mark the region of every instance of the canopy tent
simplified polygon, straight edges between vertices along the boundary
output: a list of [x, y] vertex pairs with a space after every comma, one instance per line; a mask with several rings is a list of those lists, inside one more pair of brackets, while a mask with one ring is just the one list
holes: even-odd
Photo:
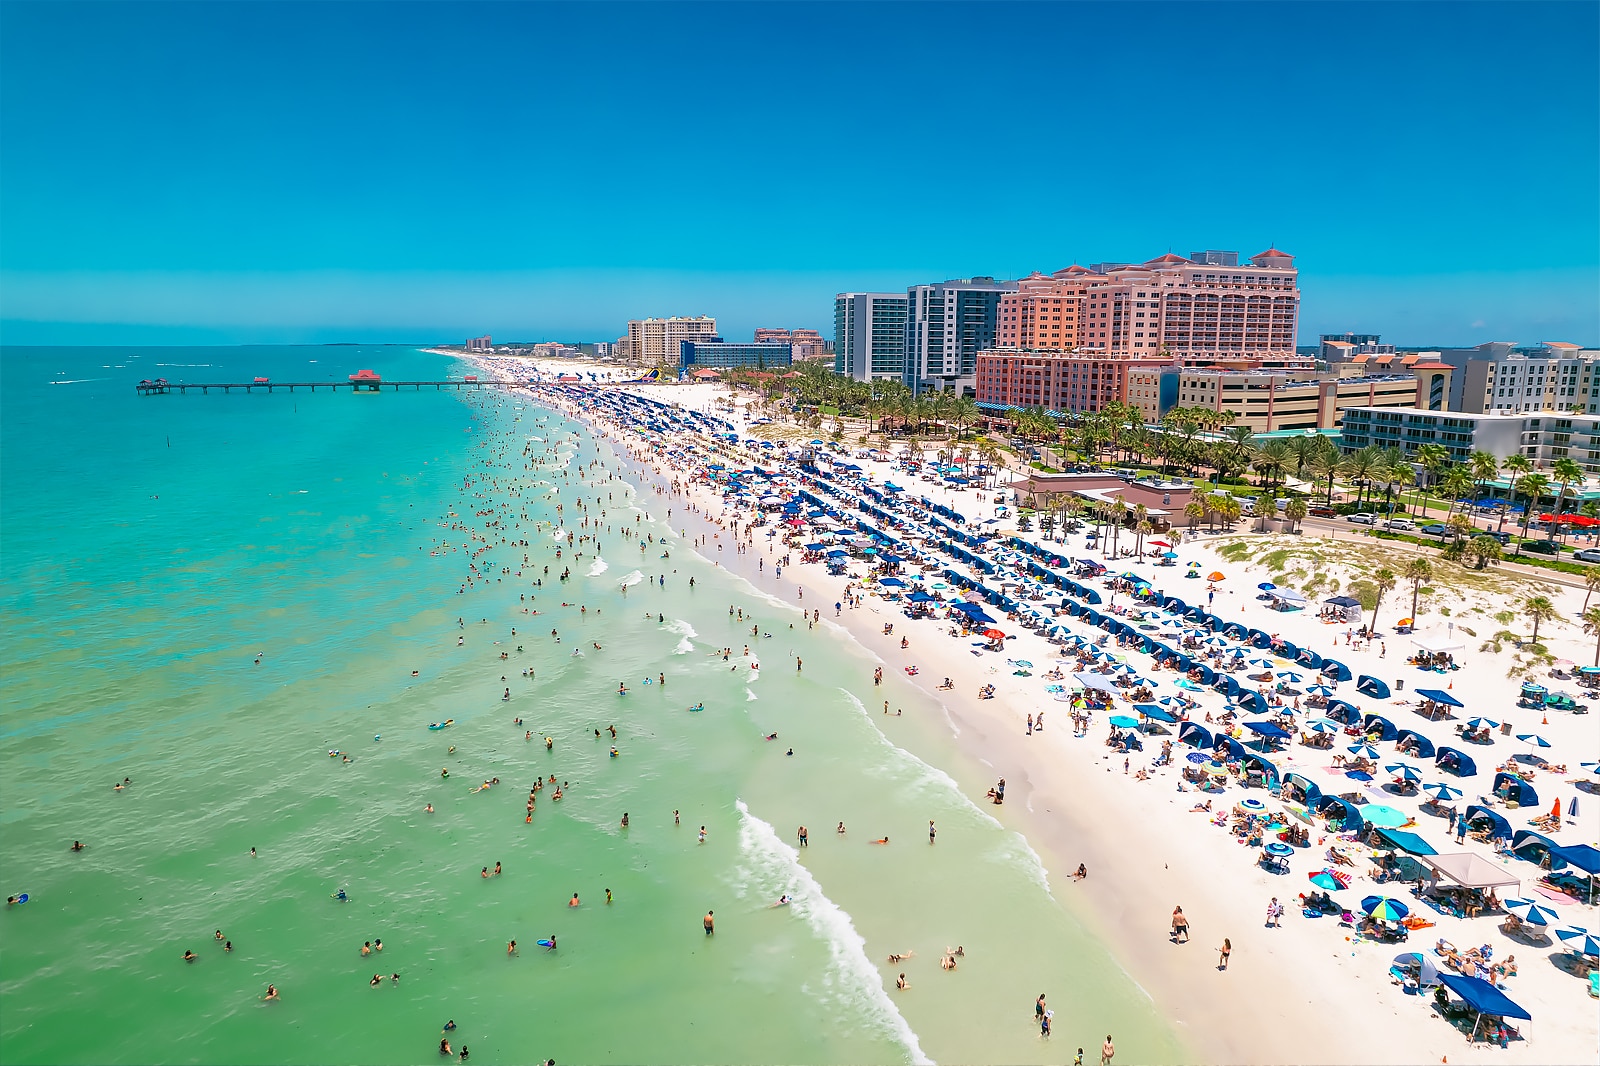
[[1600, 850], [1590, 845], [1584, 844], [1562, 846], [1557, 849], [1560, 857], [1579, 869], [1591, 875], [1600, 874]]
[[1402, 745], [1408, 740], [1415, 741], [1414, 754], [1420, 758], [1431, 759], [1435, 757], [1436, 751], [1435, 746], [1431, 740], [1425, 736], [1412, 730], [1400, 730], [1395, 737], [1397, 743]]
[[1542, 865], [1547, 854], [1552, 868], [1560, 865], [1562, 860], [1561, 849], [1547, 837], [1530, 830], [1516, 832], [1511, 844], [1511, 851], [1522, 859]]
[[1369, 675], [1360, 675], [1357, 681], [1357, 691], [1377, 699], [1386, 699], [1390, 697], [1390, 690], [1387, 684], [1380, 680]]
[[1465, 706], [1446, 691], [1434, 689], [1416, 689], [1416, 694], [1425, 699], [1442, 704], [1449, 707], [1461, 708]]
[[1323, 601], [1324, 604], [1333, 606], [1348, 607], [1361, 606], [1360, 601], [1351, 597], [1345, 596], [1334, 596]]
[[1137, 713], [1147, 718], [1166, 723], [1177, 723], [1177, 718], [1155, 704], [1141, 704], [1134, 707]]
[[1394, 846], [1411, 854], [1424, 856], [1437, 855], [1436, 850], [1418, 835], [1396, 828], [1374, 827], [1377, 834]]
[[1237, 705], [1243, 710], [1253, 713], [1267, 713], [1270, 709], [1268, 701], [1257, 692], [1249, 691], [1241, 691], [1236, 697]]
[[[1531, 1014], [1504, 995], [1494, 984], [1484, 979], [1440, 972], [1439, 979], [1441, 983], [1462, 998], [1468, 1007], [1482, 1015], [1531, 1021]], [[1472, 1035], [1476, 1036], [1477, 1022]]]
[[1268, 595], [1274, 600], [1292, 607], [1304, 607], [1308, 602], [1306, 597], [1300, 593], [1290, 589], [1275, 588], [1268, 591]]
[[1520, 886], [1521, 879], [1503, 866], [1470, 852], [1450, 855], [1422, 856], [1420, 862], [1435, 872], [1436, 876], [1445, 878], [1465, 888], [1482, 889]]
[[1465, 650], [1465, 642], [1455, 635], [1455, 631], [1442, 632], [1434, 631], [1423, 634], [1413, 634], [1412, 639], [1413, 645], [1424, 652], [1431, 654], [1457, 653]]
[[1091, 673], [1073, 673], [1073, 678], [1086, 688], [1103, 692], [1114, 697], [1119, 695], [1119, 689], [1106, 677]]
[[1211, 733], [1201, 725], [1193, 722], [1185, 722], [1179, 729], [1178, 738], [1179, 742], [1188, 744], [1197, 748], [1211, 748], [1215, 743]]

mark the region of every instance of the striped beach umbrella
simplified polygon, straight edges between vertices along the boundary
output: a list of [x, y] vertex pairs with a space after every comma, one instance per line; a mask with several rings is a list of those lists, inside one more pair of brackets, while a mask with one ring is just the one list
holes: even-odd
[[1463, 791], [1446, 783], [1435, 783], [1424, 786], [1423, 791], [1427, 792], [1437, 802], [1446, 802], [1462, 797]]
[[1319, 733], [1324, 733], [1337, 732], [1341, 730], [1341, 726], [1327, 719], [1322, 719], [1311, 723], [1307, 728], [1312, 732]]
[[1548, 926], [1554, 924], [1560, 916], [1557, 912], [1532, 899], [1513, 899], [1505, 901], [1503, 905], [1506, 911], [1514, 914], [1526, 924], [1538, 926]]
[[1362, 900], [1362, 910], [1371, 918], [1386, 921], [1398, 921], [1406, 917], [1409, 913], [1409, 908], [1404, 903], [1387, 897], [1375, 896], [1369, 896]]
[[1571, 949], [1580, 955], [1595, 956], [1600, 956], [1600, 939], [1585, 929], [1577, 927], [1556, 930], [1556, 935], [1568, 944]]
[[1375, 748], [1368, 744], [1358, 743], [1349, 746], [1347, 750], [1360, 758], [1375, 759], [1380, 754]]
[[1400, 780], [1409, 782], [1421, 780], [1421, 775], [1414, 767], [1404, 763], [1397, 763], [1386, 765], [1385, 771]]
[[1495, 728], [1499, 726], [1499, 722], [1482, 717], [1476, 717], [1468, 720], [1467, 724], [1470, 729], [1476, 730], [1486, 728]]

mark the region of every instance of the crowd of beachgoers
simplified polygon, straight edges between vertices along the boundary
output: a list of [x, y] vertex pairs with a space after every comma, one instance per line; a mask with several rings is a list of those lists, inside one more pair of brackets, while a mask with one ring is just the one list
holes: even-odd
[[[1593, 846], [1599, 743], [1585, 704], [1600, 703], [1600, 672], [1556, 657], [1543, 678], [1512, 680], [1443, 616], [1370, 631], [1360, 605], [1341, 597], [1321, 604], [1230, 563], [1185, 528], [1107, 543], [1090, 528], [1028, 531], [1003, 470], [978, 477], [904, 454], [765, 434], [758, 410], [717, 384], [590, 386], [514, 360], [487, 360], [487, 370], [533, 384], [537, 397], [612, 437], [670, 492], [687, 499], [756, 558], [738, 563], [782, 597], [826, 617], [961, 719], [1014, 730], [1031, 749], [1000, 748], [1026, 782], [1030, 822], [1038, 796], [1073, 793], [1070, 833], [1048, 823], [1028, 826], [1085, 887], [1116, 879], [1116, 908], [1153, 895], [1130, 852], [1179, 848], [1200, 874], [1158, 916], [1167, 944], [1181, 948], [1203, 921], [1214, 952], [1204, 967], [1222, 973], [1259, 954], [1263, 971], [1310, 983], [1337, 1005], [1340, 980], [1362, 982], [1343, 1001], [1361, 1010], [1383, 1005], [1397, 1018], [1393, 1048], [1473, 1048], [1530, 1061], [1562, 1061], [1594, 1051], [1600, 852]], [[1551, 652], [1582, 656], [1586, 637], [1545, 632]], [[999, 806], [1008, 799], [1003, 775], [984, 798]], [[1371, 1059], [1404, 1061], [1409, 1051], [1389, 1051]]]

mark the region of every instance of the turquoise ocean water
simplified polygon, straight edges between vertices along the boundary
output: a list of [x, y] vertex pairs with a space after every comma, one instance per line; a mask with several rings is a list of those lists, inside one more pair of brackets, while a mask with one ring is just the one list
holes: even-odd
[[[1025, 842], [971, 802], [989, 782], [932, 768], [959, 765], [935, 707], [909, 688], [886, 686], [907, 718], [880, 722], [866, 653], [692, 553], [665, 521], [666, 500], [619, 478], [612, 449], [529, 399], [470, 393], [135, 396], [136, 380], [340, 379], [366, 366], [390, 378], [439, 378], [461, 370], [447, 358], [404, 347], [4, 349], [0, 398], [0, 593], [5, 635], [0, 666], [0, 877], [32, 900], [0, 915], [0, 1062], [433, 1062], [445, 1019], [477, 1062], [1054, 1062], [1116, 1031], [1120, 1061], [1176, 1061], [1181, 1052], [1147, 1000], [1051, 892], [1047, 874]], [[1030, 1008], [1041, 990], [1057, 1010], [1055, 1036], [1041, 1041]], [[559, 803], [546, 788], [526, 822], [527, 788], [552, 774], [567, 786]], [[554, 525], [599, 539], [555, 559]], [[940, 950], [961, 942], [968, 954], [954, 974], [939, 971]], [[773, 636], [752, 641], [733, 604]], [[917, 958], [891, 969], [884, 956], [911, 949]], [[746, 642], [764, 669], [745, 667]]]

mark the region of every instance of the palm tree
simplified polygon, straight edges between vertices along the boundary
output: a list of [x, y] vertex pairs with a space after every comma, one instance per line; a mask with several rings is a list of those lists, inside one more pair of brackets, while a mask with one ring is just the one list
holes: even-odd
[[1482, 492], [1488, 482], [1495, 480], [1500, 472], [1501, 460], [1492, 453], [1480, 449], [1472, 452], [1468, 457], [1465, 464], [1474, 482], [1474, 500], [1475, 504], [1482, 496]]
[[1592, 634], [1596, 636], [1596, 656], [1594, 665], [1600, 668], [1600, 606], [1584, 610], [1581, 615], [1583, 631], [1587, 634]]
[[1315, 454], [1307, 461], [1307, 468], [1318, 482], [1326, 478], [1326, 505], [1331, 507], [1334, 478], [1341, 471], [1343, 464], [1343, 458], [1331, 444], [1328, 449]]
[[1396, 583], [1396, 576], [1394, 572], [1386, 567], [1376, 570], [1373, 576], [1373, 583], [1376, 589], [1376, 594], [1373, 617], [1369, 632], [1377, 634], [1376, 622], [1381, 601], [1385, 593], [1393, 589]]
[[1191, 529], [1202, 519], [1206, 516], [1207, 508], [1200, 498], [1192, 498], [1184, 507], [1184, 514], [1189, 520], [1189, 525]]
[[1483, 570], [1489, 563], [1498, 564], [1503, 556], [1502, 546], [1494, 536], [1484, 533], [1474, 537], [1465, 546], [1463, 555], [1472, 561], [1475, 570]]
[[1460, 543], [1475, 527], [1470, 518], [1466, 514], [1459, 513], [1449, 516], [1446, 524], [1452, 536], [1453, 543]]
[[1402, 577], [1411, 582], [1413, 595], [1412, 602], [1411, 618], [1415, 623], [1420, 588], [1433, 578], [1433, 570], [1430, 562], [1425, 558], [1418, 557], [1409, 561], [1402, 570]]
[[1269, 489], [1262, 492], [1258, 497], [1255, 507], [1260, 523], [1260, 528], [1263, 533], [1267, 530], [1267, 521], [1277, 518], [1277, 494]]
[[1572, 484], [1582, 484], [1585, 479], [1585, 472], [1577, 462], [1569, 457], [1564, 457], [1555, 461], [1551, 467], [1551, 476], [1561, 486], [1557, 496], [1555, 514], [1558, 524], [1564, 508], [1564, 501]]
[[1550, 620], [1559, 616], [1559, 612], [1553, 602], [1545, 596], [1534, 596], [1526, 600], [1523, 605], [1523, 612], [1533, 621], [1533, 630], [1530, 643], [1534, 645], [1538, 644], [1538, 634], [1541, 623]]
[[[1531, 473], [1523, 476], [1516, 483], [1516, 489], [1527, 497], [1522, 523], [1522, 538], [1526, 538], [1528, 529], [1539, 500], [1547, 491], [1550, 485], [1549, 477], [1538, 473]], [[1520, 540], [1514, 555], [1521, 555], [1522, 546]]]
[[1475, 488], [1472, 476], [1467, 467], [1457, 464], [1448, 469], [1442, 479], [1440, 485], [1448, 503], [1447, 516], [1455, 510], [1456, 502]]
[[1591, 597], [1596, 591], [1600, 591], [1600, 566], [1587, 566], [1582, 572], [1585, 581], [1586, 595], [1580, 614], [1587, 612]]
[[[1374, 446], [1368, 446], [1346, 456], [1339, 465], [1339, 472], [1358, 485], [1357, 506], [1359, 507], [1366, 495], [1369, 485], [1384, 466], [1382, 449]], [[1330, 499], [1331, 497], [1331, 474], [1330, 476]]]
[[1297, 529], [1300, 523], [1307, 517], [1308, 511], [1307, 502], [1301, 497], [1297, 496], [1290, 499], [1286, 505], [1283, 513], [1285, 518], [1289, 521], [1291, 532]]
[[1421, 495], [1422, 503], [1422, 518], [1427, 518], [1427, 494], [1437, 483], [1451, 462], [1448, 450], [1440, 443], [1427, 443], [1417, 448], [1416, 459], [1417, 464], [1422, 467], [1427, 476], [1427, 485]]
[[1531, 461], [1525, 456], [1519, 453], [1513, 453], [1500, 462], [1500, 468], [1508, 477], [1510, 491], [1502, 499], [1497, 531], [1502, 528], [1510, 505], [1515, 501], [1517, 483], [1521, 477], [1530, 473], [1533, 468]]

